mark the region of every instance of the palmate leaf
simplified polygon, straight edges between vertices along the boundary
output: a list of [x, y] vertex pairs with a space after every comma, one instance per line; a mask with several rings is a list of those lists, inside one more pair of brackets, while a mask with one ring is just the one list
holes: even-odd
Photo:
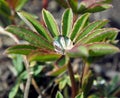
[[78, 43], [80, 39], [84, 37], [86, 35], [94, 30], [102, 28], [102, 27], [108, 23], [108, 20], [99, 20], [91, 23], [80, 32], [75, 41], [76, 42]]
[[116, 36], [117, 38], [118, 32], [119, 30], [115, 28], [105, 28], [101, 29], [95, 30], [91, 32], [85, 36], [83, 38], [79, 40], [79, 44], [83, 44], [96, 42], [107, 41], [111, 41], [115, 40]]
[[27, 55], [32, 52], [32, 51], [37, 49], [37, 47], [30, 45], [15, 45], [17, 46], [13, 46], [9, 48], [4, 52], [8, 54], [14, 53], [12, 54], [20, 54]]
[[20, 17], [31, 29], [32, 30], [36, 32], [37, 32], [46, 39], [49, 40], [50, 43], [52, 40], [52, 38], [46, 29], [35, 19], [34, 18], [34, 17], [26, 12], [21, 11], [21, 12], [16, 13], [20, 16]]
[[75, 37], [76, 36], [77, 36], [81, 30], [85, 27], [87, 22], [90, 15], [91, 14], [88, 13], [81, 15], [76, 21], [73, 27], [73, 29], [70, 37], [72, 41]]
[[53, 47], [51, 43], [50, 43], [41, 36], [38, 34], [24, 28], [13, 26], [8, 26], [6, 29], [7, 31], [18, 36], [23, 39], [27, 41], [33, 45], [42, 48], [40, 47], [45, 48], [53, 50]]
[[94, 43], [86, 45], [86, 46], [89, 51], [89, 56], [93, 57], [96, 56], [102, 56], [110, 54], [114, 54], [115, 53], [120, 52], [120, 49], [115, 46], [111, 45], [107, 43], [97, 42], [98, 43]]
[[31, 52], [28, 56], [29, 61], [41, 61], [39, 62], [51, 61], [58, 60], [56, 59], [60, 58], [61, 55], [56, 53], [56, 52], [44, 49], [38, 49], [36, 50]]
[[61, 31], [63, 36], [69, 36], [70, 33], [72, 28], [73, 20], [73, 14], [71, 9], [67, 9], [63, 14], [62, 19], [62, 25], [61, 23], [62, 27], [62, 31]]
[[56, 22], [54, 18], [51, 13], [44, 9], [42, 11], [42, 15], [46, 25], [52, 36], [55, 37], [59, 35], [59, 30]]

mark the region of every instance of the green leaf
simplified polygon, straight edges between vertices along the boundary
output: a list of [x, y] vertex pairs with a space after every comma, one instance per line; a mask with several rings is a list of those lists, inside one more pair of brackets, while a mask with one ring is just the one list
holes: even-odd
[[56, 97], [54, 98], [63, 98], [63, 94], [62, 96], [61, 92], [57, 91]]
[[80, 57], [88, 57], [89, 55], [87, 47], [80, 45], [81, 46], [77, 46], [68, 51], [67, 50], [67, 55], [70, 57], [75, 57], [73, 58]]
[[38, 49], [36, 50], [32, 52], [30, 52], [32, 53], [28, 55], [29, 62], [30, 61], [38, 61], [42, 62], [47, 61], [53, 61], [58, 59], [58, 57], [59, 59], [61, 55], [56, 53], [56, 52], [43, 49]]
[[83, 77], [82, 84], [82, 89], [84, 98], [87, 98], [88, 95], [93, 83], [94, 79], [94, 75], [90, 69], [86, 76]]
[[80, 14], [83, 14], [85, 12], [83, 11], [87, 9], [84, 2], [81, 2], [80, 4], [77, 12]]
[[77, 12], [78, 2], [78, 0], [68, 0], [70, 6], [75, 13]]
[[56, 22], [54, 18], [51, 13], [44, 9], [42, 11], [42, 15], [48, 29], [53, 37], [55, 37], [59, 35], [59, 30]]
[[62, 31], [61, 31], [63, 36], [69, 36], [72, 28], [73, 20], [73, 14], [71, 9], [67, 9], [67, 11], [66, 9], [62, 17]]
[[28, 72], [26, 70], [24, 71], [20, 74], [19, 78], [20, 82], [22, 80], [27, 80], [28, 76]]
[[19, 89], [20, 83], [17, 83], [11, 90], [9, 94], [9, 98], [15, 98], [15, 96], [16, 96]]
[[40, 24], [34, 17], [26, 12], [22, 11], [17, 13], [24, 22], [34, 31], [37, 32], [46, 39], [50, 41], [48, 42], [52, 42], [52, 39], [49, 33], [45, 28], [45, 27]]
[[16, 8], [16, 12], [17, 11], [21, 10], [23, 6], [27, 3], [28, 0], [17, 0], [16, 6], [15, 10]]
[[89, 12], [93, 13], [103, 11], [112, 7], [112, 5], [110, 4], [94, 4], [94, 5], [90, 7], [86, 10], [85, 11], [85, 12]]
[[34, 76], [35, 76], [39, 75], [42, 71], [44, 67], [44, 66], [37, 65], [33, 67], [32, 70]]
[[83, 92], [79, 94], [74, 98], [84, 98], [83, 93]]
[[111, 3], [113, 1], [111, 0], [106, 0], [102, 1], [102, 3]]
[[30, 52], [34, 50], [38, 48], [37, 47], [30, 45], [15, 45], [17, 46], [13, 46], [9, 48], [4, 52], [8, 54], [14, 53], [15, 54], [19, 54], [28, 55], [30, 53], [32, 53]]
[[102, 56], [110, 54], [114, 54], [115, 53], [120, 52], [119, 48], [118, 48], [115, 46], [111, 45], [107, 43], [101, 43], [97, 42], [99, 43], [94, 43], [86, 45], [86, 47], [87, 47], [89, 51], [89, 55], [92, 56]]
[[89, 33], [93, 31], [94, 30], [102, 28], [102, 27], [108, 23], [108, 20], [99, 20], [91, 23], [81, 31], [75, 41], [75, 42], [79, 42], [79, 40]]
[[62, 90], [64, 89], [67, 84], [67, 79], [62, 79], [59, 83], [59, 89]]
[[120, 79], [118, 75], [115, 75], [111, 81], [110, 80], [110, 84], [105, 88], [110, 91], [107, 92], [109, 96], [111, 95], [112, 96], [116, 95], [120, 90], [120, 88], [119, 83]]
[[79, 43], [85, 44], [86, 43], [100, 42], [101, 40], [101, 42], [106, 41], [114, 41], [118, 34], [118, 32], [119, 30], [115, 28], [103, 28], [105, 29], [101, 29], [95, 30], [91, 32], [81, 39], [80, 38]]
[[58, 4], [65, 8], [68, 8], [68, 4], [67, 4], [66, 0], [54, 0], [59, 3]]
[[65, 72], [67, 68], [67, 66], [65, 65], [61, 67], [60, 68], [47, 73], [48, 76], [57, 76]]
[[22, 38], [35, 46], [42, 48], [45, 48], [53, 50], [53, 47], [51, 43], [50, 43], [41, 36], [31, 31], [24, 28], [13, 26], [8, 26], [6, 29], [7, 31], [13, 34], [15, 34], [21, 38]]
[[88, 12], [93, 13], [103, 11], [107, 9], [112, 7], [113, 6], [108, 3], [111, 3], [112, 0], [103, 0], [96, 2], [98, 1], [93, 0], [89, 1], [90, 0], [83, 0], [80, 4], [78, 9], [78, 13], [82, 14]]
[[88, 13], [81, 15], [77, 20], [74, 25], [73, 28], [72, 33], [70, 38], [72, 39], [70, 40], [74, 40], [74, 39], [79, 33], [86, 25], [88, 19], [90, 15], [91, 14]]
[[12, 62], [16, 70], [17, 76], [24, 70], [23, 57], [20, 55], [14, 55], [14, 59], [13, 57]]
[[0, 0], [0, 22], [2, 22], [3, 26], [6, 26], [11, 24], [11, 18], [10, 20], [11, 13], [10, 8], [5, 0]]
[[[42, 71], [44, 67], [45, 66], [36, 65], [32, 67], [30, 67], [30, 71], [31, 71], [33, 76], [35, 76], [40, 75], [40, 74]], [[28, 76], [28, 72], [26, 70], [20, 74], [19, 79], [20, 80], [27, 80]]]
[[2, 12], [7, 16], [11, 15], [10, 8], [8, 4], [5, 0], [0, 0], [0, 12]]

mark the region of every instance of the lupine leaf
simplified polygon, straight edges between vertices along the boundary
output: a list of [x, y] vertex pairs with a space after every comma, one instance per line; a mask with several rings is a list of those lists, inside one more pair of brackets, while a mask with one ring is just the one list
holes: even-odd
[[80, 39], [79, 43], [86, 44], [84, 43], [89, 43], [102, 41], [111, 40], [111, 41], [115, 40], [115, 39], [117, 35], [119, 30], [115, 28], [106, 28], [102, 29], [94, 30], [95, 31], [91, 32], [81, 39]]
[[1, 21], [3, 26], [6, 26], [11, 24], [11, 19], [10, 18], [11, 14], [9, 6], [5, 0], [0, 0], [0, 21]]
[[50, 43], [41, 36], [40, 35], [33, 32], [24, 28], [13, 26], [9, 26], [5, 29], [11, 33], [16, 35], [20, 37], [21, 38], [22, 38], [30, 43], [35, 46], [49, 49], [53, 49], [53, 47], [51, 43]]
[[102, 3], [111, 3], [113, 1], [111, 0], [104, 0], [106, 1], [102, 1]]
[[67, 4], [66, 0], [56, 0], [58, 3], [59, 4], [65, 8], [68, 8], [68, 4]]
[[71, 37], [70, 37], [72, 41], [78, 34], [86, 25], [88, 18], [90, 15], [91, 14], [87, 13], [82, 15], [77, 19], [77, 20], [74, 25], [73, 28], [71, 35]]
[[87, 9], [84, 2], [81, 2], [80, 4], [77, 12], [80, 14], [83, 14], [85, 12], [83, 11]]
[[12, 53], [12, 64], [14, 67], [16, 71], [16, 76], [20, 75], [21, 73], [22, 71], [23, 73], [24, 67], [23, 60], [23, 56], [19, 54], [15, 54], [14, 56]]
[[30, 45], [15, 45], [17, 46], [13, 46], [9, 48], [4, 52], [8, 54], [14, 53], [12, 54], [20, 54], [27, 55], [32, 51], [36, 49], [37, 49], [37, 47]]
[[22, 10], [21, 9], [25, 4], [28, 0], [18, 0], [16, 5], [16, 9], [15, 7], [16, 11]]
[[18, 14], [23, 21], [34, 31], [37, 32], [46, 39], [49, 40], [50, 43], [52, 40], [51, 36], [49, 34], [47, 30], [46, 32], [46, 29], [35, 19], [33, 18], [35, 17], [33, 17], [29, 14], [25, 12], [21, 11], [23, 12], [18, 12]]
[[120, 52], [119, 48], [118, 48], [115, 46], [111, 45], [107, 43], [100, 43], [99, 42], [95, 43], [89, 44], [86, 46], [89, 51], [89, 56], [102, 56], [110, 54], [114, 54], [115, 53]]
[[90, 7], [86, 10], [84, 11], [87, 12], [92, 12], [93, 13], [103, 11], [112, 7], [112, 5], [110, 4], [94, 4], [94, 5]]
[[48, 76], [57, 76], [66, 71], [67, 67], [65, 64], [64, 66], [60, 67], [60, 68], [47, 73]]
[[69, 36], [70, 33], [72, 28], [73, 18], [73, 14], [71, 9], [67, 9], [64, 13], [62, 17], [62, 31], [61, 31], [63, 36]]
[[55, 98], [63, 98], [63, 94], [62, 96], [61, 92], [58, 91]]
[[[114, 39], [115, 39], [118, 33], [118, 30], [117, 29], [115, 30], [115, 29], [111, 29], [111, 30], [109, 29], [108, 31], [105, 32], [103, 32], [101, 34], [98, 34], [98, 35], [94, 36], [94, 38], [92, 38], [87, 43], [92, 43], [92, 42], [100, 42], [100, 41], [104, 41], [105, 43], [106, 41], [114, 41]], [[109, 31], [110, 30], [110, 31]]]
[[83, 95], [84, 97], [82, 98], [87, 98], [89, 92], [92, 86], [94, 79], [94, 75], [91, 70], [89, 70], [86, 76], [83, 77], [82, 86]]
[[68, 0], [69, 3], [72, 9], [75, 13], [77, 12], [78, 2], [78, 0]]
[[42, 15], [48, 29], [53, 37], [55, 37], [59, 35], [59, 30], [56, 22], [54, 18], [51, 13], [44, 9], [42, 11]]
[[96, 0], [83, 0], [80, 4], [79, 8], [78, 9], [78, 13], [82, 13], [81, 14], [88, 12], [92, 13], [106, 10], [107, 9], [112, 7], [113, 6], [108, 3], [111, 3], [112, 0], [102, 0], [97, 2]]
[[29, 61], [41, 61], [39, 62], [51, 61], [58, 60], [56, 59], [60, 58], [61, 55], [56, 53], [56, 52], [44, 49], [38, 49], [36, 50], [31, 52], [28, 56]]
[[5, 0], [0, 0], [0, 10], [4, 11], [4, 14], [10, 15], [11, 13], [10, 14], [10, 10], [9, 6]]
[[15, 98], [15, 96], [16, 96], [19, 89], [20, 83], [21, 82], [16, 83], [15, 85], [11, 90], [9, 94], [9, 98]]
[[70, 57], [75, 57], [73, 58], [78, 57], [88, 57], [89, 56], [88, 49], [84, 46], [80, 45], [80, 46], [72, 48], [71, 50], [67, 51], [67, 55]]
[[89, 33], [93, 31], [94, 30], [102, 28], [102, 27], [108, 23], [108, 20], [99, 20], [91, 23], [85, 28], [80, 32], [75, 42], [79, 42], [79, 40]]
[[62, 90], [64, 89], [67, 84], [68, 80], [66, 79], [62, 79], [59, 83], [59, 89]]
[[84, 98], [83, 93], [83, 92], [79, 94], [74, 98]]

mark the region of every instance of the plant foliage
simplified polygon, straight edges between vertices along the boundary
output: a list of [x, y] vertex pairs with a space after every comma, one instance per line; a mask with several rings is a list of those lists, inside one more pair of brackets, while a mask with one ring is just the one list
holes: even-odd
[[[88, 19], [90, 15], [89, 13], [86, 13], [82, 15], [78, 18], [74, 24], [73, 29], [72, 27], [73, 23], [72, 10], [70, 9], [68, 9], [63, 13], [61, 26], [62, 30], [60, 34], [58, 28], [58, 27], [51, 13], [44, 9], [43, 10], [43, 18], [49, 31], [45, 30], [45, 27], [44, 27], [31, 16], [25, 12], [19, 12], [20, 17], [22, 17], [23, 21], [27, 23], [26, 24], [31, 25], [37, 31], [27, 30], [29, 29], [13, 26], [9, 26], [5, 29], [8, 31], [12, 33], [29, 42], [31, 44], [29, 45], [22, 45], [14, 46], [6, 50], [7, 53], [11, 53], [28, 55], [28, 57], [30, 61], [35, 60], [43, 61], [59, 59], [58, 58], [63, 55], [67, 55], [71, 57], [79, 57], [83, 57], [102, 56], [109, 54], [113, 54], [114, 53], [119, 52], [119, 48], [118, 48], [110, 43], [113, 42], [114, 42], [117, 36], [119, 30], [115, 28], [103, 28], [103, 26], [109, 21], [105, 20], [100, 20], [92, 22], [87, 25], [85, 24]], [[48, 36], [50, 35], [51, 37]], [[31, 17], [31, 21], [30, 19]], [[42, 55], [42, 59], [41, 57]]]

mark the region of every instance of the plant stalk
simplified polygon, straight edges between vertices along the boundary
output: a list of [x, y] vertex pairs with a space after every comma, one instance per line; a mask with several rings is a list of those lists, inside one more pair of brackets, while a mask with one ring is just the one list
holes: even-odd
[[72, 93], [72, 98], [76, 98], [75, 97], [77, 94], [77, 88], [74, 75], [72, 66], [71, 65], [71, 64], [69, 60], [67, 67], [69, 75], [71, 82], [71, 87], [72, 85], [71, 89]]
[[26, 56], [24, 56], [24, 62], [26, 67], [27, 73], [28, 71], [28, 76], [27, 81], [25, 86], [24, 97], [24, 98], [28, 98], [29, 94], [30, 86], [32, 78], [32, 74], [30, 73], [30, 69], [29, 62], [27, 60]]
[[84, 81], [84, 77], [88, 74], [90, 67], [89, 63], [87, 62], [85, 62], [85, 64], [83, 68], [82, 79], [82, 85]]
[[84, 97], [85, 98], [87, 98], [87, 96], [92, 86], [94, 78], [94, 75], [90, 69], [90, 65], [89, 62], [85, 62], [84, 64], [85, 64], [83, 68], [82, 76], [81, 81], [81, 87], [80, 87], [83, 93]]
[[36, 91], [39, 95], [43, 95], [42, 94], [34, 78], [32, 78], [32, 84], [34, 87]]

